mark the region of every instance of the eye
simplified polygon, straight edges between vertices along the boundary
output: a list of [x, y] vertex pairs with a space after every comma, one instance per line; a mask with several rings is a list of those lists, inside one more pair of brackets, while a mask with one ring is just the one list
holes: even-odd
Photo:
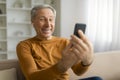
[[50, 18], [49, 21], [52, 22], [55, 20], [52, 18]]
[[43, 18], [39, 18], [40, 21], [45, 21], [45, 19]]

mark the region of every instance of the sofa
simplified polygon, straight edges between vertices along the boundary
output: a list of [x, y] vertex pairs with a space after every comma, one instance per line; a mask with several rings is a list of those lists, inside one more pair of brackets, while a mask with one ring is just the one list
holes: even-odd
[[101, 77], [103, 80], [120, 80], [120, 51], [110, 51], [106, 52], [101, 52], [95, 53], [95, 56], [93, 64], [91, 65], [86, 73], [80, 76], [75, 76], [77, 75], [73, 74], [72, 70], [69, 70], [70, 76], [70, 80], [75, 80], [88, 77], [97, 76]]
[[[103, 52], [95, 53], [95, 58], [93, 64], [91, 65], [86, 73], [80, 76], [75, 75], [70, 68], [68, 71], [70, 76], [70, 80], [75, 80], [84, 78], [88, 77], [97, 76], [101, 77], [104, 80], [120, 80], [120, 51], [111, 51], [107, 52]], [[0, 80], [25, 80], [24, 76], [23, 76], [22, 72], [18, 63], [18, 60], [16, 59], [11, 59], [9, 60], [4, 60], [0, 61]]]
[[0, 80], [25, 80], [25, 78], [21, 70], [17, 59], [12, 59], [8, 60], [4, 60], [0, 61]]

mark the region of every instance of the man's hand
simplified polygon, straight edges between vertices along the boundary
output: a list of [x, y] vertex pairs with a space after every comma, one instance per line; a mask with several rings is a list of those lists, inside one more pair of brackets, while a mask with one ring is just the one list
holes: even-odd
[[93, 48], [92, 44], [83, 33], [80, 29], [78, 32], [81, 37], [82, 38], [79, 38], [74, 35], [71, 36], [72, 39], [71, 42], [73, 46], [72, 48], [72, 52], [74, 52], [74, 53], [79, 60], [82, 61], [83, 66], [84, 65], [88, 65], [92, 63], [94, 55], [93, 52]]
[[71, 49], [72, 45], [70, 42], [69, 44], [65, 49], [62, 54], [62, 58], [58, 63], [57, 65], [60, 71], [61, 72], [65, 72], [66, 71], [78, 61], [76, 55], [75, 55], [73, 51], [72, 53], [72, 47]]
[[91, 43], [86, 37], [80, 29], [79, 32], [79, 36], [80, 34], [81, 38], [79, 38], [74, 35], [71, 36], [71, 39], [69, 44], [65, 49], [62, 54], [62, 59], [57, 63], [59, 64], [57, 64], [60, 71], [63, 72], [67, 71], [67, 70], [75, 64], [79, 62], [82, 62], [83, 65], [90, 65], [92, 63], [94, 55], [93, 52], [93, 47]]

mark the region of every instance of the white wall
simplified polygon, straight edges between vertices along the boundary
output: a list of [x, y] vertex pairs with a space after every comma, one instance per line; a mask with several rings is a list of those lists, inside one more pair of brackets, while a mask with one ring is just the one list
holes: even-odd
[[[52, 1], [49, 0], [45, 0], [47, 4], [49, 4], [53, 6], [55, 9], [57, 13], [56, 20], [56, 24], [55, 22], [56, 26], [55, 24], [55, 30], [53, 35], [56, 36], [60, 36], [60, 17], [61, 19], [60, 12], [60, 7], [61, 9], [60, 4], [60, 0], [50, 0]], [[53, 4], [51, 4], [51, 3], [52, 3]]]
[[82, 23], [86, 23], [87, 19], [87, 1], [89, 0], [61, 0], [60, 7], [61, 5], [61, 11], [60, 9], [61, 14], [60, 12], [61, 16], [60, 14], [61, 17], [60, 22], [60, 36], [63, 37], [69, 38], [72, 33], [73, 35], [73, 32], [74, 26], [76, 22]]

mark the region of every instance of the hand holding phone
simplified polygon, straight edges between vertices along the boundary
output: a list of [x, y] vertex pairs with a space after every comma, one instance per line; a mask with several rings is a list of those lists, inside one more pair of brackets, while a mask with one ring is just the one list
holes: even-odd
[[74, 35], [75, 35], [80, 38], [79, 33], [78, 35], [78, 30], [82, 30], [83, 33], [85, 33], [86, 25], [87, 24], [77, 23], [75, 25], [74, 31]]

